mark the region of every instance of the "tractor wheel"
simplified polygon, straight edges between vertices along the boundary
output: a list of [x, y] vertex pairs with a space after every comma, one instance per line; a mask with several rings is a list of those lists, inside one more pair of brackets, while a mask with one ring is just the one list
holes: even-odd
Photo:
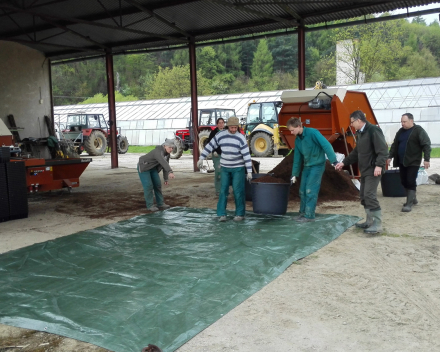
[[272, 156], [273, 154], [273, 150], [274, 146], [273, 141], [270, 135], [266, 133], [262, 132], [258, 132], [252, 137], [250, 145], [251, 152], [253, 153], [255, 157], [263, 157]]
[[103, 132], [96, 130], [98, 131], [93, 131], [89, 137], [87, 139], [84, 144], [84, 147], [88, 154], [92, 156], [98, 156], [103, 155], [107, 147], [107, 141]]
[[[199, 136], [199, 150], [200, 154], [202, 153], [207, 143], [207, 141], [211, 132], [210, 130], [204, 130], [200, 132], [198, 138]], [[213, 155], [209, 154], [207, 158], [207, 159], [211, 159]]]
[[174, 141], [174, 145], [175, 145], [171, 153], [170, 154], [170, 158], [173, 159], [178, 159], [182, 156], [183, 152], [183, 150], [182, 145], [180, 141], [175, 139]]
[[124, 154], [128, 151], [129, 143], [127, 137], [123, 136], [120, 136], [117, 140], [117, 145], [118, 153], [120, 154]]

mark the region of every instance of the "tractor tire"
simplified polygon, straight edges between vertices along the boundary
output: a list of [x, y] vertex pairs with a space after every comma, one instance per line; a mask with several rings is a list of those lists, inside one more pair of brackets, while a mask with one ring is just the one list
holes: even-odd
[[[211, 132], [210, 130], [204, 130], [200, 132], [198, 138], [199, 136], [199, 150], [200, 154], [202, 153], [207, 143], [207, 141]], [[208, 159], [212, 159], [212, 154], [209, 154], [207, 158]]]
[[103, 132], [99, 131], [93, 131], [89, 137], [87, 139], [84, 144], [84, 147], [87, 152], [90, 156], [98, 156], [103, 155], [107, 147], [107, 140]]
[[123, 136], [120, 136], [117, 140], [117, 146], [118, 152], [119, 154], [123, 154], [127, 153], [129, 147], [129, 143], [127, 137]]
[[274, 144], [271, 136], [268, 134], [264, 132], [258, 132], [252, 137], [250, 145], [251, 152], [253, 153], [255, 157], [265, 157], [272, 156], [273, 154]]
[[182, 156], [183, 152], [183, 150], [181, 142], [178, 140], [174, 140], [174, 143], [175, 145], [171, 153], [170, 154], [170, 158], [173, 159], [178, 159]]

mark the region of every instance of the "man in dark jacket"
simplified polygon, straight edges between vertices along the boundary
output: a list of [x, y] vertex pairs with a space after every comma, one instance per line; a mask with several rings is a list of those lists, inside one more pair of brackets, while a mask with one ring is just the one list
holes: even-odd
[[389, 153], [388, 165], [393, 158], [393, 167], [399, 167], [401, 182], [407, 193], [407, 199], [402, 209], [402, 212], [410, 212], [413, 205], [417, 204], [416, 193], [416, 181], [418, 172], [422, 159], [422, 151], [424, 156], [424, 165], [425, 169], [429, 168], [430, 164], [431, 142], [429, 137], [425, 130], [420, 126], [415, 124], [413, 115], [409, 113], [403, 114], [401, 120], [402, 128], [400, 128], [395, 137]]
[[340, 163], [336, 165], [336, 170], [342, 170], [343, 167], [357, 162], [361, 175], [361, 185], [360, 192], [361, 204], [364, 206], [367, 217], [365, 223], [357, 223], [356, 226], [365, 229], [364, 232], [370, 234], [378, 233], [382, 231], [382, 217], [380, 205], [377, 199], [377, 188], [380, 182], [381, 176], [384, 171], [388, 154], [388, 148], [383, 134], [380, 128], [368, 122], [365, 115], [362, 111], [358, 110], [350, 115], [351, 124], [356, 130], [357, 141], [356, 146], [348, 156]]

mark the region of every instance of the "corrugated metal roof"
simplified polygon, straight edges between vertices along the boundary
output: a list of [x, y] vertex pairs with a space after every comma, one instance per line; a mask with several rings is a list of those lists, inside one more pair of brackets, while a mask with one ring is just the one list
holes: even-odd
[[210, 40], [221, 39], [278, 30], [296, 28], [301, 21], [306, 26], [378, 13], [386, 12], [398, 9], [437, 3], [438, 1], [404, 0], [377, 0], [337, 1], [313, 0], [297, 2], [292, 1], [259, 0], [244, 2], [237, 2], [233, 0], [90, 0], [55, 0], [44, 3], [33, 0], [21, 0], [20, 2], [4, 1], [0, 3], [0, 8], [3, 12], [0, 16], [0, 40], [15, 41], [31, 47], [43, 52], [52, 59], [78, 58], [104, 54], [106, 49], [110, 49], [116, 54], [130, 50], [164, 48], [177, 45], [187, 45], [190, 39], [198, 43]]

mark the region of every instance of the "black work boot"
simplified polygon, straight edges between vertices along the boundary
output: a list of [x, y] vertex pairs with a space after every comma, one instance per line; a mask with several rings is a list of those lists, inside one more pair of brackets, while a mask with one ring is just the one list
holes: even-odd
[[[416, 197], [416, 193], [414, 196], [413, 205], [417, 205], [418, 203], [418, 201]], [[408, 189], [405, 189], [406, 194], [408, 195]], [[406, 202], [402, 205], [406, 206]]]
[[370, 209], [370, 213], [373, 220], [373, 222], [371, 226], [364, 230], [364, 233], [370, 234], [374, 234], [381, 233], [382, 231], [382, 223], [381, 216], [382, 218], [381, 211], [382, 210], [371, 211]]
[[414, 203], [414, 199], [416, 195], [416, 191], [414, 190], [408, 190], [407, 193], [407, 200], [401, 211], [404, 212], [410, 212]]
[[373, 219], [371, 215], [371, 211], [369, 209], [365, 209], [366, 214], [366, 218], [365, 222], [361, 223], [356, 223], [355, 226], [359, 228], [364, 228], [364, 229], [368, 228], [372, 225], [373, 221]]

